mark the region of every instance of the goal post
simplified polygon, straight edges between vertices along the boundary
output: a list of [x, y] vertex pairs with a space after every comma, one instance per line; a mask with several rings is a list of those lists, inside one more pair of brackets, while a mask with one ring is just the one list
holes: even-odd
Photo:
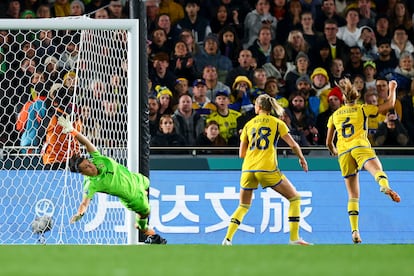
[[[131, 171], [139, 172], [140, 168], [140, 93], [140, 79], [140, 46], [139, 19], [93, 19], [83, 17], [77, 18], [33, 19], [0, 19], [0, 30], [5, 30], [16, 36], [11, 39], [19, 53], [9, 53], [9, 59], [2, 59], [11, 74], [3, 74], [5, 78], [16, 76], [22, 62], [19, 55], [29, 37], [35, 37], [43, 30], [64, 31], [80, 33], [80, 40], [71, 38], [79, 51], [76, 62], [60, 76], [63, 80], [74, 70], [76, 77], [73, 106], [80, 108], [85, 104], [89, 109], [91, 121], [99, 126], [90, 126], [89, 134], [100, 133], [99, 149], [115, 159], [124, 161]], [[53, 228], [49, 235], [53, 243], [91, 243], [114, 244], [122, 243], [133, 244], [138, 241], [138, 234], [134, 227], [135, 215], [125, 209], [119, 211], [120, 207], [115, 200], [108, 199], [106, 195], [100, 195], [91, 207], [97, 216], [89, 218], [96, 222], [102, 222], [105, 215], [98, 205], [100, 201], [108, 205], [104, 208], [118, 210], [116, 214], [107, 213], [113, 225], [105, 225], [102, 230], [97, 230], [90, 224], [68, 225], [69, 217], [77, 210], [82, 191], [80, 177], [61, 170], [43, 170], [35, 164], [41, 163], [43, 151], [41, 144], [24, 147], [17, 143], [6, 141], [2, 150], [0, 173], [2, 178], [0, 188], [6, 191], [6, 199], [0, 203], [0, 215], [5, 219], [0, 222], [0, 243], [33, 243], [33, 238], [27, 231], [31, 231], [29, 223], [39, 216], [38, 210], [53, 205]], [[94, 85], [113, 90], [113, 82], [122, 86], [123, 91], [105, 95], [101, 103], [97, 104], [92, 98], [93, 94], [84, 94]], [[127, 117], [110, 117], [101, 115], [114, 108], [123, 110]], [[125, 55], [118, 47], [118, 37], [126, 34], [126, 44]], [[17, 86], [24, 91], [31, 87], [30, 79], [25, 87], [22, 78], [17, 80]], [[114, 80], [110, 70], [126, 73], [120, 80]], [[54, 59], [60, 63], [59, 55], [65, 45], [53, 45], [57, 51]], [[15, 108], [12, 100], [3, 95], [9, 111]], [[100, 52], [105, 50], [108, 55], [107, 59], [101, 59]], [[2, 119], [12, 119], [16, 114], [5, 114]], [[107, 233], [92, 233], [84, 234], [85, 231], [102, 231]], [[114, 238], [106, 237], [112, 233], [121, 234]], [[111, 132], [115, 134], [108, 139], [104, 135]], [[48, 200], [49, 194], [59, 202]], [[52, 48], [45, 48], [45, 52], [50, 54]], [[11, 92], [17, 93], [15, 87], [10, 87]], [[38, 58], [43, 62], [46, 55]], [[64, 235], [71, 233], [69, 238]], [[82, 130], [88, 127], [84, 124]], [[92, 41], [92, 36], [97, 39]], [[24, 162], [30, 162], [29, 166]], [[60, 190], [54, 192], [55, 188]]]

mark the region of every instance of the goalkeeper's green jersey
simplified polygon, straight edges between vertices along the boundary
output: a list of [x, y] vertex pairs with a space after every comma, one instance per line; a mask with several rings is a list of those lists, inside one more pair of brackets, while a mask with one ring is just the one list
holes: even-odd
[[98, 151], [90, 153], [92, 158], [91, 162], [98, 168], [98, 175], [93, 177], [89, 176], [84, 176], [83, 190], [86, 197], [92, 199], [95, 193], [98, 192], [109, 194], [117, 197], [128, 206], [130, 203], [138, 201], [149, 187], [149, 179], [143, 175], [138, 173], [134, 173], [130, 171], [124, 166], [118, 163], [111, 158], [102, 155]]

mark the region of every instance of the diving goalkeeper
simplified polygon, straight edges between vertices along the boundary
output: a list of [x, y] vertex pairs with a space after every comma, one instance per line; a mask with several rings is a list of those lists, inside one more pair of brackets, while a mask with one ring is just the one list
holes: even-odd
[[85, 146], [92, 159], [89, 159], [76, 155], [71, 158], [69, 165], [71, 171], [80, 173], [84, 176], [83, 191], [84, 192], [83, 199], [76, 214], [72, 217], [70, 222], [74, 223], [82, 218], [88, 207], [95, 193], [98, 192], [104, 193], [118, 197], [122, 204], [127, 208], [137, 214], [136, 221], [136, 228], [146, 235], [145, 243], [156, 244], [165, 244], [168, 242], [148, 226], [148, 219], [150, 212], [150, 207], [148, 198], [149, 180], [146, 176], [129, 171], [128, 169], [111, 158], [101, 155], [97, 149], [88, 138], [73, 128], [73, 126], [69, 119], [62, 116], [58, 118], [58, 124], [63, 127], [62, 133], [69, 133]]

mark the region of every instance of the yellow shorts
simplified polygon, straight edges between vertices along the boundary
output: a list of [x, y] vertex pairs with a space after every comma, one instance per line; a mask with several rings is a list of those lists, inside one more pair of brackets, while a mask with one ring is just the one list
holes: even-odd
[[361, 170], [366, 162], [377, 157], [375, 152], [372, 148], [366, 147], [357, 147], [341, 154], [338, 158], [338, 160], [341, 171], [343, 177], [346, 177], [354, 175], [360, 170]]
[[272, 172], [242, 172], [240, 183], [241, 188], [244, 189], [257, 189], [259, 182], [262, 187], [263, 188], [272, 187], [278, 185], [282, 180], [286, 178], [284, 174], [279, 171], [274, 171]]

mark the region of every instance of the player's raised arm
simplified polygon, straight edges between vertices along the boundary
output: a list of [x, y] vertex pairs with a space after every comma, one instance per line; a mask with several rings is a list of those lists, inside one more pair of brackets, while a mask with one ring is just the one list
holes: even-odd
[[62, 133], [69, 133], [75, 137], [80, 143], [84, 145], [89, 153], [97, 151], [96, 147], [93, 144], [88, 138], [81, 133], [74, 129], [72, 124], [69, 119], [70, 118], [64, 118], [66, 117], [62, 116], [58, 118], [58, 124], [63, 127]]
[[384, 113], [394, 108], [395, 103], [396, 99], [396, 95], [397, 83], [395, 80], [391, 80], [390, 82], [389, 80], [389, 93], [386, 101], [382, 104], [378, 106], [378, 112], [380, 113]]

